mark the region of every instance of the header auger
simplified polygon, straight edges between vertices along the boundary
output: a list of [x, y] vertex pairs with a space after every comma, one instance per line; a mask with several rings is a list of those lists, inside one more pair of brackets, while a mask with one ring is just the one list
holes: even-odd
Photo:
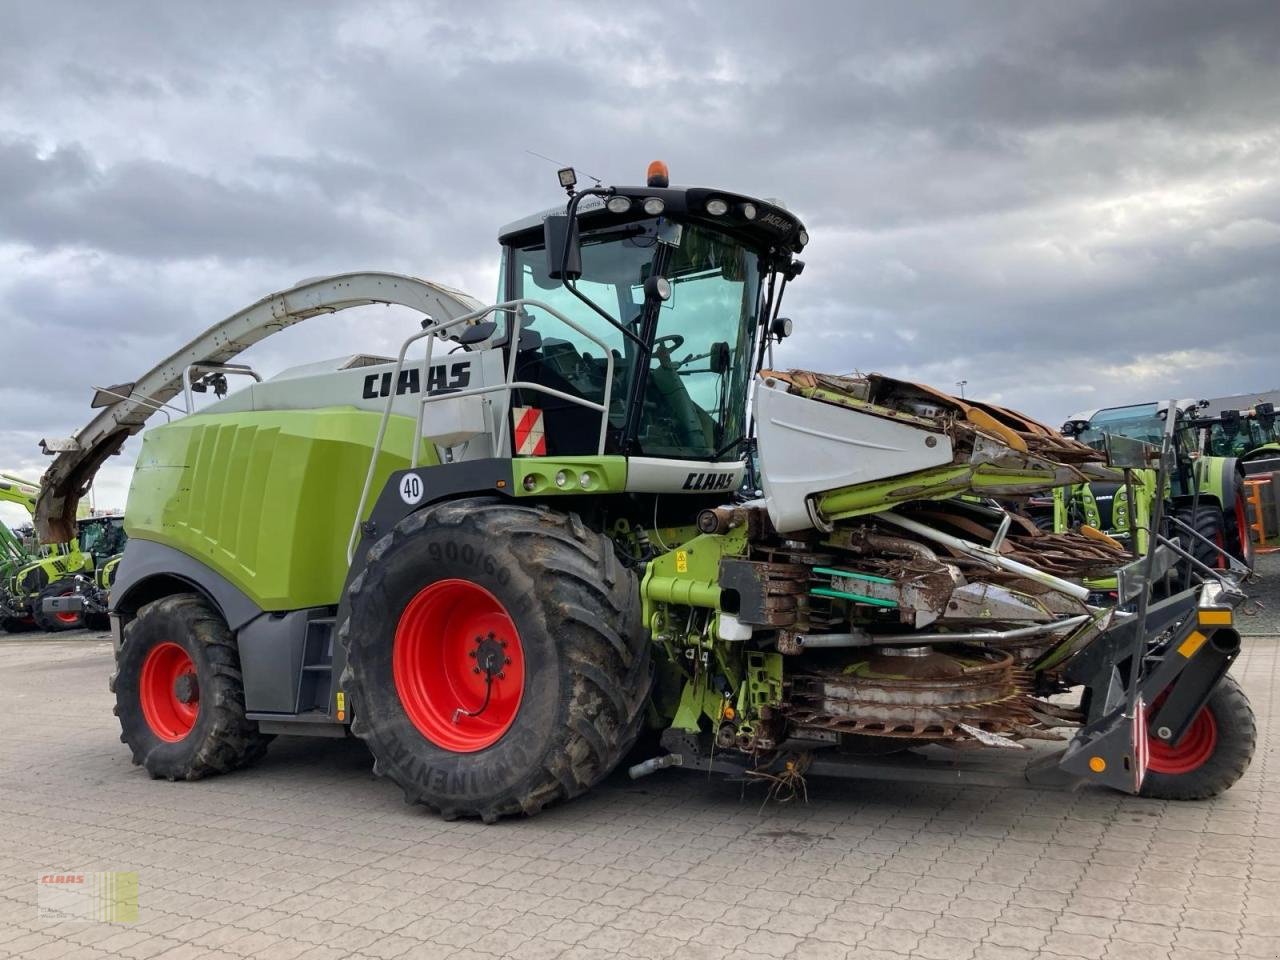
[[[661, 166], [640, 186], [578, 189], [571, 171], [561, 171], [567, 205], [502, 229], [501, 302], [488, 308], [441, 286], [384, 274], [319, 279], [270, 297], [217, 326], [134, 383], [111, 388], [116, 396], [53, 464], [37, 519], [43, 533], [60, 528], [96, 464], [186, 385], [186, 415], [147, 432], [129, 496], [127, 549], [110, 597], [119, 668], [112, 682], [125, 740], [152, 776], [193, 780], [255, 761], [273, 734], [358, 735], [408, 798], [450, 817], [528, 814], [586, 791], [625, 758], [646, 729], [665, 751], [635, 764], [637, 776], [670, 765], [756, 772], [776, 784], [810, 773], [919, 776], [904, 756], [962, 746], [1021, 751], [1030, 739], [1061, 744], [1037, 771], [1154, 796], [1209, 797], [1235, 782], [1253, 751], [1252, 714], [1225, 670], [1237, 651], [1231, 581], [1217, 577], [1154, 605], [1129, 593], [1116, 605], [1098, 606], [1081, 580], [1123, 567], [1123, 584], [1148, 583], [1151, 571], [1112, 544], [1072, 533], [1047, 536], [987, 499], [1111, 477], [1104, 455], [1013, 411], [882, 376], [854, 377], [775, 369], [774, 348], [792, 329], [779, 309], [809, 235], [783, 206], [724, 190], [673, 187]], [[395, 357], [356, 356], [310, 364], [264, 379], [230, 362], [244, 346], [304, 317], [370, 301], [409, 304], [423, 319]], [[194, 410], [192, 387], [227, 372], [247, 374], [243, 387]]]

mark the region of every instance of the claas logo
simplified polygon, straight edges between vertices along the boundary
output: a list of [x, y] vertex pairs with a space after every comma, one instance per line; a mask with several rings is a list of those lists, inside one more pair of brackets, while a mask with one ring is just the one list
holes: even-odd
[[689, 473], [683, 485], [683, 489], [697, 491], [720, 491], [732, 489], [734, 485], [735, 473], [722, 473], [694, 472]]
[[83, 884], [86, 877], [82, 874], [47, 874], [41, 876], [40, 882], [46, 884]]
[[[433, 365], [430, 369], [427, 380], [427, 392], [431, 394], [462, 389], [469, 385], [471, 376], [469, 360], [450, 364]], [[362, 397], [369, 400], [391, 395], [392, 373], [388, 371], [380, 374], [371, 374], [364, 377]], [[395, 393], [400, 396], [407, 393], [416, 394], [422, 392], [420, 372], [416, 367], [400, 371]]]

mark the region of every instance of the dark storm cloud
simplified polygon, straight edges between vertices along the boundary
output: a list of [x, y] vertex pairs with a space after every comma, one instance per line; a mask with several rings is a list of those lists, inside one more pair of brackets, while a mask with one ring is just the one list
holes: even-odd
[[[19, 438], [70, 431], [83, 420], [86, 369], [103, 379], [128, 379], [187, 336], [264, 294], [309, 275], [367, 266], [414, 272], [492, 296], [498, 226], [557, 200], [552, 167], [529, 150], [613, 181], [636, 181], [652, 156], [669, 160], [676, 178], [782, 198], [810, 224], [809, 269], [786, 298], [798, 330], [779, 362], [899, 373], [992, 396], [1054, 421], [1079, 408], [1164, 394], [1209, 395], [1276, 386], [1280, 332], [1280, 10], [1268, 2], [800, 4], [526, 4], [512, 1], [470, 4], [26, 4], [9, 9], [0, 39], [0, 318], [10, 350], [26, 358], [7, 389], [24, 393], [0, 425], [0, 466], [26, 455]], [[264, 368], [395, 342], [404, 333], [394, 320], [372, 313], [368, 319], [292, 331], [259, 352]]]
[[286, 193], [242, 181], [225, 181], [162, 162], [138, 159], [99, 168], [78, 144], [61, 147], [42, 157], [33, 142], [0, 142], [0, 181], [16, 187], [0, 195], [0, 240], [44, 250], [73, 247], [156, 260], [217, 256], [234, 260], [260, 257], [285, 262], [306, 261], [330, 249], [337, 236], [368, 252], [390, 252], [383, 237], [354, 211], [336, 207], [314, 178], [293, 178], [294, 189]]

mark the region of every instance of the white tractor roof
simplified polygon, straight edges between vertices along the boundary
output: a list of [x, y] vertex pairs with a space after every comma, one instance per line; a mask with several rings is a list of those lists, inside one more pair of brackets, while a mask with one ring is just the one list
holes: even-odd
[[275, 381], [370, 366], [393, 363], [395, 358], [364, 354], [356, 354], [336, 358], [318, 361], [287, 368], [266, 379]]

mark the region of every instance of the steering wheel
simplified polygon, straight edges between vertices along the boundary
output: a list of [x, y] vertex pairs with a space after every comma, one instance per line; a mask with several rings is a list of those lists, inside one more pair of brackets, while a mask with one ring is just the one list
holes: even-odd
[[685, 338], [677, 333], [654, 338], [653, 352], [658, 358], [661, 365], [669, 367], [677, 367], [680, 365], [671, 359], [671, 352], [678, 349], [685, 343]]

